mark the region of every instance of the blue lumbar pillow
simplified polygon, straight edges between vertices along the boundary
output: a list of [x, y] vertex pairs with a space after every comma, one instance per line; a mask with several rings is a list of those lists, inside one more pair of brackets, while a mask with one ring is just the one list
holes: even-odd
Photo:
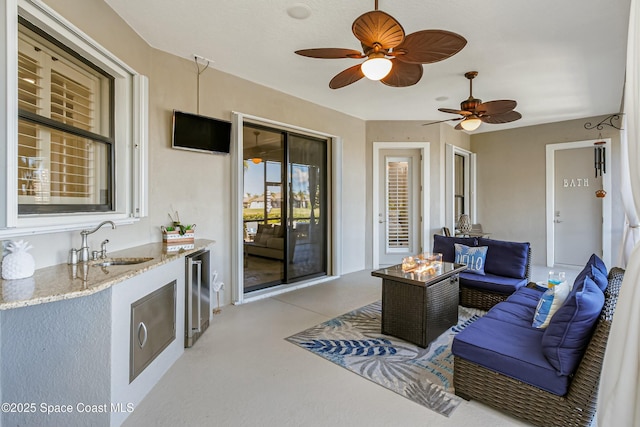
[[455, 251], [455, 263], [468, 265], [466, 271], [477, 274], [485, 275], [484, 269], [488, 248], [487, 246], [475, 247], [470, 247], [462, 244], [454, 243]]

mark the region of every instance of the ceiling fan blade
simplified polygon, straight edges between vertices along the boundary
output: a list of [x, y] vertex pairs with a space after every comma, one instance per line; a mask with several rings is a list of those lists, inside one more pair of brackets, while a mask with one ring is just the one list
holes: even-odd
[[442, 112], [454, 114], [458, 114], [460, 115], [467, 116], [472, 114], [473, 113], [468, 111], [462, 110], [457, 110], [445, 108], [439, 108], [438, 110]]
[[503, 114], [499, 114], [488, 116], [480, 116], [480, 118], [484, 123], [495, 124], [499, 124], [512, 122], [517, 120], [521, 118], [521, 114], [515, 111], [510, 111]]
[[463, 119], [465, 117], [460, 117], [456, 118], [448, 119], [437, 121], [435, 121], [427, 123], [422, 124], [422, 126], [426, 126], [430, 125], [435, 124], [452, 121], [458, 121]]
[[357, 39], [367, 46], [372, 46], [376, 43], [380, 44], [382, 49], [391, 49], [401, 44], [405, 36], [404, 30], [400, 23], [387, 13], [380, 11], [372, 11], [364, 14], [359, 17], [353, 22], [352, 29], [353, 33]]
[[514, 110], [517, 105], [517, 102], [513, 100], [495, 100], [479, 104], [476, 108], [476, 112], [480, 115], [487, 116], [491, 116], [495, 115], [504, 114]]
[[296, 54], [307, 57], [323, 59], [357, 58], [356, 59], [365, 57], [362, 53], [356, 50], [351, 49], [337, 48], [314, 48], [312, 49], [306, 49], [295, 51]]
[[423, 74], [423, 66], [420, 64], [412, 64], [400, 62], [393, 59], [391, 59], [392, 63], [392, 68], [387, 76], [380, 80], [383, 83], [388, 86], [397, 87], [407, 87], [416, 84], [421, 78]]
[[353, 83], [365, 77], [361, 70], [361, 64], [359, 64], [346, 69], [339, 73], [330, 81], [329, 86], [332, 89], [336, 89], [344, 87]]
[[456, 130], [464, 130], [461, 124], [462, 123], [458, 123], [454, 128]]
[[411, 63], [419, 63], [424, 64], [437, 62], [448, 58], [459, 52], [467, 43], [465, 38], [455, 33], [443, 30], [422, 30], [406, 36], [403, 42], [394, 48], [393, 52], [400, 61]]

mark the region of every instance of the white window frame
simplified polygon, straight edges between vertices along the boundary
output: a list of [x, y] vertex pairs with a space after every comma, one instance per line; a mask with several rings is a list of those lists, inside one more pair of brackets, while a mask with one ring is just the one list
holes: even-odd
[[[232, 266], [231, 270], [232, 280], [232, 303], [238, 305], [270, 297], [302, 288], [315, 285], [340, 276], [342, 271], [342, 223], [340, 214], [342, 210], [342, 138], [334, 135], [281, 122], [261, 117], [233, 111], [232, 118], [231, 168], [232, 172], [231, 203], [231, 248]], [[327, 188], [332, 193], [328, 198], [328, 241], [327, 276], [314, 279], [271, 287], [261, 291], [255, 291], [247, 296], [244, 291], [244, 254], [243, 250], [244, 234], [243, 208], [244, 180], [243, 154], [244, 150], [243, 130], [245, 120], [255, 124], [262, 124], [305, 134], [316, 137], [330, 139], [330, 144], [327, 161], [328, 172], [327, 179]]]
[[[0, 209], [0, 238], [32, 234], [38, 234], [81, 229], [100, 221], [108, 219], [120, 224], [132, 223], [147, 214], [148, 196], [147, 188], [148, 80], [109, 52], [40, 0], [6, 0], [5, 9], [0, 11], [0, 17], [6, 26], [6, 32], [0, 35], [0, 71], [0, 98], [4, 95], [6, 101], [0, 108], [0, 127], [5, 124], [7, 145], [0, 148], [0, 166], [4, 166], [5, 173], [0, 178], [0, 200], [5, 207]], [[23, 17], [98, 66], [114, 77], [115, 106], [114, 111], [115, 166], [114, 171], [114, 210], [110, 212], [90, 213], [18, 215], [17, 166], [17, 127], [18, 117], [17, 84], [18, 15]]]
[[465, 159], [465, 176], [468, 178], [465, 183], [465, 208], [469, 215], [472, 223], [477, 223], [476, 176], [477, 167], [476, 158], [476, 154], [454, 145], [450, 144], [446, 144], [445, 151], [445, 174], [445, 225], [454, 234], [457, 219], [455, 216], [455, 189], [454, 185], [455, 175], [455, 155], [462, 155]]

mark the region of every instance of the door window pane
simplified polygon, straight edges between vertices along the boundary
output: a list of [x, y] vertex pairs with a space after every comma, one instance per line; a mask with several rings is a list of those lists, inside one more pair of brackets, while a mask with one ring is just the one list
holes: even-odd
[[243, 200], [244, 240], [244, 288], [246, 292], [326, 274], [327, 266], [326, 211], [327, 207], [326, 178], [327, 141], [297, 135], [283, 131], [257, 126], [245, 125], [243, 130], [244, 146], [244, 195]]
[[245, 126], [243, 130], [244, 146], [243, 156], [244, 174], [243, 220], [244, 224], [244, 292], [257, 290], [282, 283], [285, 279], [285, 267], [284, 269], [286, 231], [283, 226], [283, 199], [282, 172], [284, 136], [279, 132], [274, 132], [267, 129]]
[[289, 238], [290, 262], [288, 266], [288, 279], [292, 281], [326, 274], [327, 266], [327, 192], [326, 183], [327, 141], [299, 135], [290, 135], [288, 140], [289, 144], [289, 218]]
[[392, 252], [399, 249], [408, 249], [410, 246], [410, 202], [410, 159], [396, 161], [387, 159], [386, 166], [386, 171], [387, 175], [386, 179], [387, 185], [386, 197], [387, 215], [387, 251]]

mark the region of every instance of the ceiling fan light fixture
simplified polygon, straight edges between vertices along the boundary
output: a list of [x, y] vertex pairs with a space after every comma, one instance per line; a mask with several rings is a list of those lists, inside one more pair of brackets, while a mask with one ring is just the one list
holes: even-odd
[[391, 70], [392, 66], [392, 62], [388, 59], [383, 56], [378, 57], [371, 57], [364, 62], [361, 66], [361, 71], [367, 78], [371, 80], [378, 81], [382, 79], [388, 75]]
[[[258, 138], [260, 134], [260, 131], [254, 131], [255, 139], [255, 148], [257, 151], [259, 145]], [[260, 157], [254, 157], [251, 159], [252, 163], [253, 163], [257, 165], [261, 163], [262, 163], [263, 159]]]
[[463, 120], [460, 124], [460, 125], [464, 130], [469, 131], [473, 131], [477, 129], [480, 125], [483, 122], [475, 115], [471, 115]]

